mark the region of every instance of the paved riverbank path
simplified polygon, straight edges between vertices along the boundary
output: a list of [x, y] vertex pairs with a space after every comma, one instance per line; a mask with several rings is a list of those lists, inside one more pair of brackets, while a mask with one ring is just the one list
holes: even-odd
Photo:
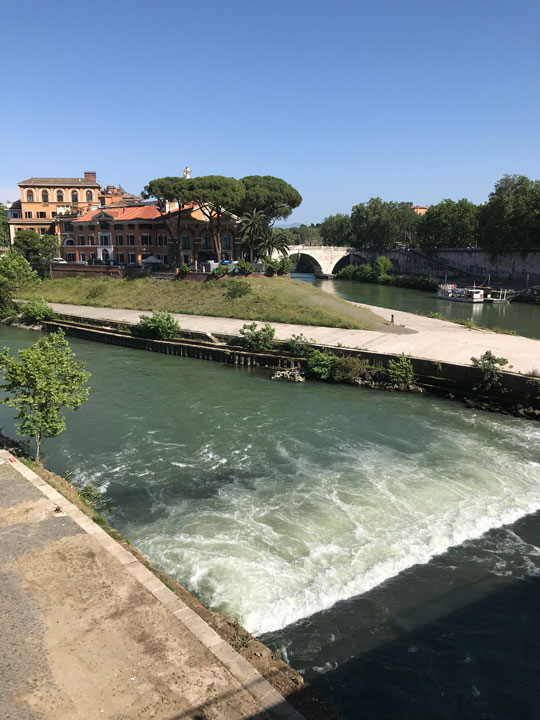
[[133, 556], [65, 498], [3, 449], [0, 453], [0, 625], [2, 633], [0, 660], [0, 719], [21, 720], [268, 720], [277, 719], [302, 720], [301, 716], [267, 683], [257, 671]]
[[[488, 350], [508, 360], [508, 369], [514, 372], [528, 375], [535, 370], [540, 372], [540, 340], [491, 332], [486, 330], [469, 329], [457, 324], [410, 313], [356, 303], [383, 317], [388, 324], [388, 331], [371, 331], [276, 323], [270, 323], [276, 329], [276, 339], [285, 340], [296, 334], [303, 334], [317, 343], [335, 347], [340, 345], [344, 347], [363, 349], [375, 352], [394, 354], [404, 353], [411, 356], [437, 361], [469, 365], [472, 356], [478, 357]], [[92, 307], [68, 304], [50, 303], [57, 313], [87, 318], [133, 324], [137, 323], [141, 315], [150, 311]], [[217, 317], [172, 313], [184, 330], [209, 333], [239, 334], [244, 323], [252, 321]], [[394, 325], [389, 324], [394, 315]]]

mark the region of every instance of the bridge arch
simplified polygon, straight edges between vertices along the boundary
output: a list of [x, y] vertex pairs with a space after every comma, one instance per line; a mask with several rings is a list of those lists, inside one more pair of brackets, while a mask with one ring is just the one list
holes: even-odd
[[302, 260], [308, 261], [311, 266], [311, 270], [314, 274], [319, 275], [324, 273], [321, 266], [317, 259], [311, 254], [305, 251], [295, 252], [295, 248], [292, 248], [293, 251], [289, 255], [293, 260], [297, 264]]

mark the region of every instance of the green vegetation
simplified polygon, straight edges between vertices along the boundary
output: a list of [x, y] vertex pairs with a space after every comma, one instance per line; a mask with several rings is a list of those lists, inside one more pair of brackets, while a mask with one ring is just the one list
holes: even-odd
[[352, 246], [354, 237], [351, 219], [350, 215], [342, 214], [337, 214], [325, 218], [321, 224], [319, 229], [323, 244], [331, 246]]
[[329, 380], [332, 376], [334, 368], [338, 360], [337, 356], [332, 352], [325, 350], [313, 350], [309, 353], [307, 366], [309, 373], [321, 380]]
[[21, 302], [19, 305], [19, 309], [21, 313], [21, 319], [24, 324], [33, 325], [41, 324], [45, 321], [54, 319], [56, 315], [53, 309], [40, 297], [27, 301]]
[[0, 246], [4, 246], [8, 245], [8, 218], [7, 209], [3, 203], [0, 203]]
[[415, 379], [413, 365], [403, 352], [397, 360], [389, 360], [386, 373], [390, 382], [399, 386], [404, 387], [412, 385]]
[[333, 368], [332, 379], [336, 382], [354, 384], [360, 382], [368, 382], [374, 380], [379, 373], [379, 368], [371, 364], [368, 360], [354, 356], [345, 355], [338, 358], [337, 362]]
[[27, 259], [32, 268], [43, 278], [46, 274], [53, 258], [58, 256], [59, 248], [59, 242], [56, 235], [40, 235], [30, 230], [19, 230], [15, 235], [13, 247], [13, 251], [18, 253]]
[[267, 323], [261, 328], [257, 328], [257, 323], [252, 323], [250, 324], [244, 324], [240, 332], [243, 337], [242, 341], [245, 348], [253, 352], [259, 352], [272, 349], [273, 345], [273, 341], [275, 334], [275, 330]]
[[238, 616], [235, 616], [232, 625], [233, 631], [230, 642], [233, 648], [238, 652], [242, 649], [249, 647], [250, 641], [250, 637], [246, 633], [246, 632], [241, 626], [239, 622]]
[[310, 341], [302, 334], [293, 334], [284, 346], [286, 351], [292, 356], [297, 358], [306, 357], [310, 350]]
[[39, 283], [39, 279], [37, 274], [31, 267], [27, 260], [20, 254], [11, 251], [0, 257], [0, 312], [3, 317], [14, 315], [16, 311], [13, 302], [13, 298], [17, 297], [26, 292], [31, 292]]
[[0, 401], [17, 410], [17, 431], [24, 437], [33, 438], [36, 444], [36, 462], [40, 462], [40, 448], [43, 438], [54, 437], [66, 429], [65, 419], [61, 413], [62, 408], [76, 409], [87, 400], [89, 391], [85, 386], [89, 376], [82, 363], [77, 361], [66, 340], [63, 331], [59, 331], [41, 339], [31, 346], [19, 351], [19, 360], [10, 354], [6, 347], [0, 356], [0, 367], [3, 371], [4, 381], [0, 387], [8, 395]]
[[[279, 277], [245, 279], [253, 291], [242, 297], [231, 298], [227, 296], [228, 284], [219, 282], [200, 283], [187, 281], [165, 282], [148, 278], [128, 279], [76, 277], [41, 281], [39, 293], [49, 302], [70, 303], [100, 307], [110, 307], [145, 310], [165, 310], [172, 312], [227, 317], [266, 322], [278, 322], [348, 328], [375, 329], [383, 326], [383, 319], [368, 310], [357, 307], [306, 283]], [[31, 293], [26, 293], [24, 297], [31, 297]]]
[[152, 316], [142, 315], [138, 324], [134, 326], [132, 331], [134, 335], [141, 337], [163, 340], [171, 340], [178, 336], [180, 328], [178, 323], [169, 312], [157, 310], [152, 313]]
[[495, 356], [489, 349], [479, 358], [471, 357], [472, 364], [478, 371], [479, 377], [479, 381], [474, 390], [482, 389], [486, 391], [500, 386], [500, 374], [501, 368], [508, 364], [508, 360], [504, 358]]
[[243, 297], [252, 291], [249, 283], [243, 280], [237, 279], [235, 280], [231, 279], [227, 281], [226, 286], [227, 287], [226, 296], [229, 299], [233, 299]]
[[243, 258], [242, 258], [237, 262], [236, 269], [236, 273], [240, 275], [247, 276], [253, 273], [253, 268], [250, 262]]
[[392, 264], [390, 260], [384, 256], [379, 256], [373, 263], [373, 267], [368, 264], [363, 264], [356, 266], [352, 265], [348, 265], [342, 268], [335, 276], [336, 279], [353, 280], [370, 283], [387, 285], [398, 287], [417, 289], [433, 292], [437, 290], [439, 282], [436, 278], [421, 276], [391, 275], [387, 274], [392, 271]]

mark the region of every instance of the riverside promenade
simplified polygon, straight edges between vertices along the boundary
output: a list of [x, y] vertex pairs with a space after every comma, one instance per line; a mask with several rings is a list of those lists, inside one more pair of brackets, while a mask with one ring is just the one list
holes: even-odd
[[0, 449], [0, 627], [2, 631], [2, 651], [0, 655], [0, 718], [8, 720], [197, 720], [300, 720], [304, 718], [241, 656], [128, 551], [61, 494], [7, 452]]
[[[276, 332], [276, 340], [286, 340], [295, 334], [301, 334], [317, 343], [334, 347], [339, 346], [392, 354], [404, 353], [411, 356], [435, 361], [471, 365], [471, 357], [478, 357], [488, 350], [508, 360], [507, 370], [527, 375], [534, 371], [540, 372], [540, 340], [491, 332], [486, 330], [470, 329], [454, 323], [395, 310], [355, 303], [382, 316], [387, 324], [384, 331], [355, 330], [280, 323], [270, 323]], [[145, 311], [50, 303], [57, 313], [87, 318], [131, 324], [137, 323], [141, 315], [151, 311]], [[244, 323], [253, 321], [227, 318], [173, 313], [183, 330], [198, 332], [238, 335]], [[394, 315], [394, 324], [389, 323]]]

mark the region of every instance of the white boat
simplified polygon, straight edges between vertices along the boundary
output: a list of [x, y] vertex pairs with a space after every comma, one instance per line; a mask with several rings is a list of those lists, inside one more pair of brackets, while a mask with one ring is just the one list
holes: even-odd
[[450, 283], [446, 283], [439, 285], [436, 298], [460, 302], [475, 303], [484, 303], [484, 293], [483, 289], [474, 287], [470, 288], [463, 288]]

